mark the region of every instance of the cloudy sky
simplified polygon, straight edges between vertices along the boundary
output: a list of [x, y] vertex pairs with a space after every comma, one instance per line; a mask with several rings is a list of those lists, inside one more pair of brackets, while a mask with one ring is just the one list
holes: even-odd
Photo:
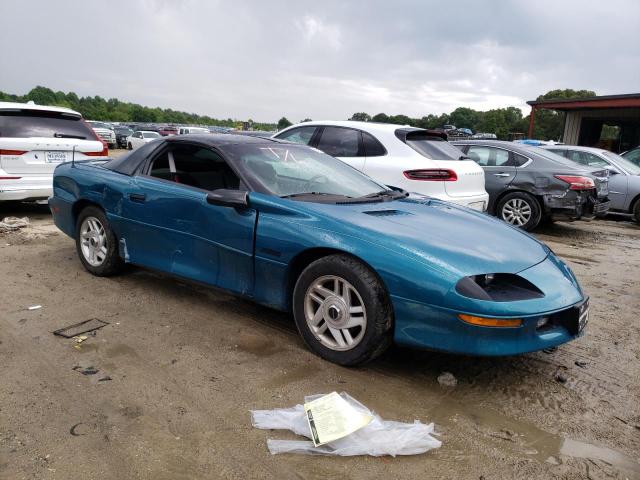
[[634, 93], [640, 91], [640, 0], [430, 1], [425, 0], [297, 1], [131, 0], [104, 1], [40, 0], [1, 0], [0, 5], [0, 91], [22, 94], [39, 85], [83, 95], [95, 95], [226, 118], [274, 121], [284, 115], [294, 122], [307, 117], [315, 119], [343, 119], [358, 111], [416, 116], [450, 111], [459, 106], [483, 109], [513, 105], [525, 108], [524, 102], [555, 88], [591, 89], [600, 94]]

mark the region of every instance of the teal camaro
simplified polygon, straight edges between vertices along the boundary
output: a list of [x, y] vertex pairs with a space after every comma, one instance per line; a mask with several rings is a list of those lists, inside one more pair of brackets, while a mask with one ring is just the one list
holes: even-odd
[[187, 135], [158, 139], [121, 158], [105, 162], [70, 162], [59, 165], [54, 172], [54, 193], [49, 202], [56, 225], [75, 240], [80, 260], [89, 273], [100, 276], [117, 274], [127, 262], [214, 286], [280, 310], [291, 312], [302, 337], [311, 350], [327, 360], [344, 365], [358, 365], [377, 357], [392, 343], [471, 355], [512, 355], [556, 346], [580, 336], [588, 319], [588, 300], [570, 269], [544, 245], [527, 234], [480, 212], [379, 184], [353, 168], [317, 150], [279, 140], [237, 135]]

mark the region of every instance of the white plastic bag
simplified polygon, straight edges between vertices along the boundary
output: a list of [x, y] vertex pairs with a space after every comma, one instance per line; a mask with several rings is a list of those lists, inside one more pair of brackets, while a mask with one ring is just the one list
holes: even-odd
[[[382, 456], [411, 455], [423, 453], [441, 446], [441, 442], [432, 436], [434, 429], [434, 423], [426, 425], [416, 420], [413, 424], [383, 420], [376, 414], [344, 392], [340, 392], [341, 397], [357, 410], [371, 415], [375, 418], [366, 426], [342, 438], [314, 448], [313, 441], [281, 440], [268, 439], [267, 444], [270, 454], [291, 453], [349, 456], [360, 455]], [[306, 437], [312, 438], [303, 405], [299, 404], [291, 408], [251, 411], [253, 427], [264, 429], [285, 429]], [[309, 402], [323, 395], [305, 397], [305, 402]]]
[[25, 227], [29, 225], [29, 218], [27, 217], [20, 218], [16, 217], [5, 217], [0, 223], [0, 231], [1, 233], [17, 230], [21, 228]]

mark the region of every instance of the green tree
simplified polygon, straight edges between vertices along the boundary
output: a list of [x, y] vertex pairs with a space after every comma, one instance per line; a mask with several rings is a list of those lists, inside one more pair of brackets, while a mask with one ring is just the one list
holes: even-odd
[[473, 130], [476, 125], [478, 124], [481, 112], [475, 110], [470, 108], [464, 107], [459, 107], [449, 114], [449, 123], [454, 125], [459, 128], [469, 128]]
[[278, 131], [288, 127], [292, 125], [292, 124], [287, 118], [283, 116], [278, 122], [277, 125], [277, 129]]
[[350, 119], [348, 120], [355, 121], [361, 121], [366, 122], [371, 121], [371, 116], [368, 114], [364, 112], [360, 112], [358, 113], [354, 113]]
[[[547, 140], [551, 139], [558, 140], [562, 138], [565, 118], [565, 113], [553, 110], [541, 109], [536, 110], [533, 137], [539, 139]], [[558, 99], [585, 98], [596, 96], [595, 91], [585, 90], [561, 89], [555, 89], [537, 97], [537, 101]]]
[[384, 113], [378, 113], [371, 118], [371, 121], [382, 123], [388, 123], [389, 117]]
[[405, 115], [399, 114], [401, 115], [395, 115], [388, 117], [388, 122], [390, 123], [402, 125], [412, 125], [415, 121], [409, 117]]

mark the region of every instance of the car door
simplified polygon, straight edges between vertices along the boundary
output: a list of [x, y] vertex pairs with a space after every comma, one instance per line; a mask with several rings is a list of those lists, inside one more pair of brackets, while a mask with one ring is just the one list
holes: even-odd
[[359, 170], [364, 172], [366, 157], [362, 137], [360, 130], [353, 128], [330, 126], [324, 126], [317, 136], [313, 140], [313, 146], [326, 153], [341, 160]]
[[498, 195], [512, 184], [517, 175], [517, 167], [510, 151], [502, 148], [493, 146], [469, 145], [466, 151], [466, 155], [480, 165], [485, 172], [485, 188], [490, 197], [490, 202], [493, 202]]
[[131, 262], [189, 278], [243, 294], [251, 293], [253, 285], [253, 246], [256, 212], [249, 208], [241, 209], [212, 205], [207, 202], [207, 192], [223, 188], [238, 190], [244, 188], [236, 174], [220, 153], [201, 145], [184, 142], [173, 142], [170, 146], [155, 155], [145, 167], [142, 173], [132, 178], [123, 206], [123, 215], [130, 223], [130, 231], [126, 239], [126, 250]]

